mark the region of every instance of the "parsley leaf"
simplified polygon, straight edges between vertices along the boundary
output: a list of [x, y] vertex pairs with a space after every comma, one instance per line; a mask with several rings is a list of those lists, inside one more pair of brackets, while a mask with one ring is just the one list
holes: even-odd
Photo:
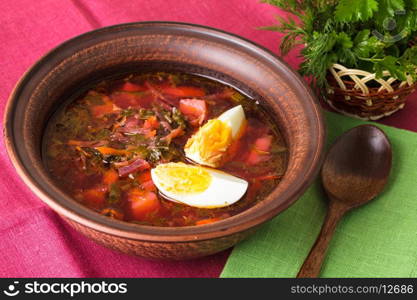
[[400, 15], [403, 14], [405, 8], [404, 5], [404, 1], [402, 0], [379, 0], [379, 7], [378, 12], [375, 17], [376, 21], [380, 28], [384, 28], [391, 29], [390, 26], [394, 27], [398, 27], [396, 23], [389, 24], [389, 22], [395, 20], [393, 19], [396, 15]]
[[275, 5], [287, 12], [286, 16], [277, 18], [278, 24], [262, 28], [284, 33], [280, 46], [282, 55], [286, 55], [299, 44], [305, 45], [301, 52], [303, 57], [303, 61], [300, 66], [300, 74], [311, 77], [314, 88], [325, 88], [327, 84], [327, 75], [330, 66], [337, 63], [342, 64], [348, 68], [355, 68], [370, 72], [376, 72], [378, 77], [382, 77], [385, 70], [389, 71], [391, 76], [399, 80], [404, 80], [410, 76], [415, 80], [417, 80], [417, 46], [417, 0], [296, 0], [292, 1], [278, 0], [265, 0], [264, 2]]
[[372, 37], [369, 29], [365, 29], [365, 30], [360, 31], [356, 36], [354, 40], [354, 53], [360, 58], [368, 58], [375, 54], [378, 56], [382, 53], [384, 46], [380, 40], [376, 37], [372, 35]]
[[371, 18], [374, 14], [374, 12], [378, 10], [378, 2], [375, 0], [340, 0], [338, 5], [336, 7], [335, 16], [337, 21], [342, 22], [360, 21], [365, 21]]
[[406, 78], [405, 71], [403, 66], [398, 65], [398, 58], [391, 56], [386, 56], [381, 60], [376, 62], [374, 67], [376, 74], [379, 78], [383, 77], [383, 71], [386, 71], [385, 70], [389, 71], [391, 76], [398, 78], [401, 80], [406, 80]]

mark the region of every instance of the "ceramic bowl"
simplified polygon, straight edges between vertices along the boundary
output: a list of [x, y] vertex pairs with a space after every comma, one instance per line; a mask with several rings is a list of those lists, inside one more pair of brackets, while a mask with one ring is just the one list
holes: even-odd
[[[9, 156], [18, 173], [30, 189], [44, 202], [60, 215], [77, 230], [98, 243], [123, 252], [148, 258], [167, 259], [188, 259], [212, 254], [231, 247], [255, 231], [260, 225], [281, 213], [297, 200], [312, 182], [318, 172], [322, 160], [325, 131], [323, 120], [317, 100], [305, 82], [281, 60], [265, 49], [241, 37], [211, 28], [189, 24], [166, 22], [125, 23], [82, 34], [62, 44], [44, 56], [25, 73], [10, 96], [6, 110], [4, 124], [4, 136]], [[268, 197], [251, 208], [237, 215], [215, 223], [199, 226], [177, 227], [156, 227], [139, 225], [110, 219], [82, 206], [57, 187], [44, 165], [41, 154], [42, 136], [49, 118], [64, 101], [79, 90], [98, 80], [114, 74], [134, 72], [139, 70], [181, 71], [210, 77], [233, 86], [251, 97], [266, 109], [283, 134], [289, 148], [288, 168], [281, 182]]]

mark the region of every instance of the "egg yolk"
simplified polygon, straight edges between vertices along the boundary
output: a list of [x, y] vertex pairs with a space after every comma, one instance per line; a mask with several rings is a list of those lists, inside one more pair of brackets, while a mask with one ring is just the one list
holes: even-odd
[[185, 146], [185, 150], [189, 153], [198, 153], [201, 159], [208, 164], [214, 167], [220, 165], [222, 158], [227, 151], [233, 140], [232, 137], [232, 129], [224, 122], [218, 119], [212, 119], [199, 129], [197, 133], [190, 138]]
[[158, 165], [154, 170], [155, 174], [158, 178], [160, 185], [167, 191], [174, 193], [180, 194], [184, 194], [199, 193], [205, 191], [209, 186], [211, 182], [212, 178], [210, 174], [203, 168], [197, 166], [193, 166], [187, 165], [183, 163], [169, 163]]

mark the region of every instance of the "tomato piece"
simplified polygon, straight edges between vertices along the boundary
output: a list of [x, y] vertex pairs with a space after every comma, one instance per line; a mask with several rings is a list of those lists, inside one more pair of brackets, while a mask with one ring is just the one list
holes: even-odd
[[143, 127], [147, 129], [157, 129], [159, 127], [159, 123], [156, 116], [151, 116], [146, 119], [143, 126]]
[[156, 191], [156, 187], [153, 182], [154, 181], [151, 180], [144, 182], [141, 184], [141, 188], [145, 190], [145, 191], [149, 191], [154, 192]]
[[151, 172], [150, 171], [146, 171], [142, 173], [137, 176], [137, 179], [139, 183], [147, 182], [148, 181], [152, 180], [151, 176]]
[[161, 87], [161, 91], [165, 94], [167, 94], [178, 97], [201, 97], [205, 96], [205, 91], [202, 89], [197, 87], [189, 86], [179, 86], [175, 87], [171, 86], [164, 86], [166, 87]]
[[254, 165], [260, 162], [261, 161], [261, 157], [260, 156], [256, 151], [252, 150], [251, 150], [248, 155], [246, 161], [246, 163], [250, 165]]
[[150, 171], [144, 171], [136, 177], [137, 181], [142, 189], [148, 191], [156, 191], [156, 187], [153, 182], [152, 180], [151, 173]]
[[269, 155], [261, 154], [256, 150], [255, 151], [254, 149], [250, 151], [246, 161], [249, 165], [254, 165], [267, 160], [271, 157]]
[[134, 188], [129, 191], [128, 196], [128, 203], [130, 211], [133, 217], [138, 220], [144, 220], [150, 213], [158, 211], [160, 207], [160, 203], [155, 193], [150, 191], [146, 191], [136, 188]]
[[105, 171], [103, 175], [103, 183], [109, 185], [115, 183], [118, 179], [119, 177], [118, 172], [113, 169], [108, 169], [110, 170]]
[[122, 91], [131, 92], [137, 92], [146, 91], [147, 89], [146, 87], [131, 83], [132, 82], [125, 82], [121, 88]]
[[126, 109], [130, 107], [139, 108], [150, 108], [152, 103], [154, 99], [154, 97], [152, 94], [144, 92], [143, 93], [121, 92], [116, 92], [112, 93], [111, 98], [117, 106], [123, 109]]
[[250, 151], [248, 156], [246, 160], [247, 164], [254, 165], [264, 161], [268, 160], [270, 156], [269, 153], [272, 141], [272, 136], [268, 135], [265, 135], [255, 140], [253, 147]]
[[113, 103], [109, 97], [105, 96], [106, 97], [103, 97], [104, 104], [92, 106], [90, 108], [91, 113], [95, 118], [99, 118], [105, 115], [106, 114], [112, 113], [115, 109]]
[[272, 140], [272, 136], [270, 135], [266, 135], [264, 136], [256, 139], [254, 146], [258, 151], [268, 152], [271, 146]]
[[187, 118], [192, 126], [196, 126], [196, 127], [202, 124], [207, 118], [208, 114], [208, 110], [207, 106], [206, 101], [197, 99], [184, 99], [180, 100], [180, 107], [179, 105], [180, 110]]
[[95, 187], [84, 191], [82, 195], [83, 197], [84, 202], [86, 203], [88, 207], [93, 208], [101, 208], [105, 201], [105, 196], [107, 191], [107, 187], [99, 186], [100, 187]]

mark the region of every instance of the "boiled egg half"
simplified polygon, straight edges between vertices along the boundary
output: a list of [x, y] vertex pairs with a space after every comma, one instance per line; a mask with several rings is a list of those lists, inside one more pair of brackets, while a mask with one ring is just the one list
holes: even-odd
[[186, 164], [181, 162], [175, 163], [172, 162], [159, 165], [151, 170], [152, 179], [161, 194], [169, 200], [200, 208], [215, 208], [228, 206], [236, 202], [243, 197], [248, 187], [248, 182], [242, 179], [220, 171], [200, 166]]
[[240, 138], [246, 125], [246, 120], [244, 111], [242, 106], [240, 105], [226, 111], [217, 118], [207, 121], [187, 142], [184, 148], [184, 150], [186, 157], [199, 164], [216, 168], [222, 165], [227, 158], [228, 151], [231, 145]]

